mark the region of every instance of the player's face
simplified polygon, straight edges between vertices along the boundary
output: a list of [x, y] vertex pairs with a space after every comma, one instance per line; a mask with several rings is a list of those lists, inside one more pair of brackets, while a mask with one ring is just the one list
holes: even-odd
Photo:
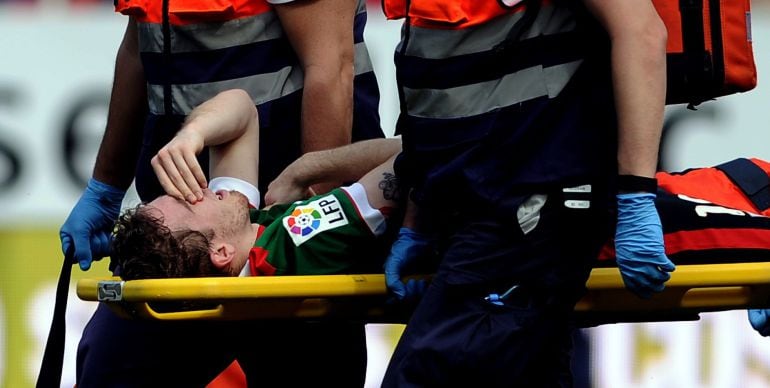
[[158, 198], [148, 204], [162, 212], [165, 225], [172, 230], [187, 229], [199, 231], [213, 231], [215, 236], [225, 240], [242, 232], [251, 225], [249, 217], [247, 198], [239, 192], [222, 190], [214, 192], [208, 189], [203, 189], [204, 199], [193, 204], [165, 195]]

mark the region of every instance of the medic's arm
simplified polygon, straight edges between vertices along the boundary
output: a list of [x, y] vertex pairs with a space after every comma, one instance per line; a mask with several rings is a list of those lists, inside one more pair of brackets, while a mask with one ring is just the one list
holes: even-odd
[[89, 269], [92, 261], [109, 255], [112, 227], [117, 218], [125, 192], [133, 180], [141, 145], [143, 123], [147, 109], [146, 100], [146, 84], [139, 56], [136, 22], [130, 18], [116, 57], [116, 66], [106, 128], [99, 150], [91, 179], [60, 230], [60, 236], [63, 252], [79, 263], [82, 270]]
[[584, 0], [588, 8], [605, 28], [611, 40], [612, 73], [619, 130], [619, 147], [618, 152], [619, 174], [653, 177], [656, 171], [659, 144], [662, 128], [666, 89], [666, 48], [667, 30], [650, 0], [634, 1], [599, 0]]
[[[353, 25], [358, 0], [304, 0], [274, 6], [283, 27], [301, 63], [304, 73], [304, 83], [301, 118], [302, 134], [302, 153], [334, 148], [350, 143], [352, 134], [354, 59]], [[320, 192], [325, 192], [342, 182], [328, 182], [313, 188]]]
[[666, 93], [666, 29], [651, 1], [584, 0], [589, 9], [604, 26], [611, 41], [611, 62], [614, 92], [618, 121], [618, 168], [617, 221], [615, 237], [616, 261], [627, 288], [642, 298], [648, 298], [654, 293], [662, 291], [675, 266], [665, 254], [661, 221], [654, 204], [657, 186], [653, 178], [656, 170]]
[[147, 111], [146, 81], [139, 56], [137, 27], [134, 19], [130, 18], [116, 57], [116, 65], [105, 133], [99, 149], [92, 177], [102, 182], [123, 190], [127, 189], [133, 180], [143, 135], [143, 125]]

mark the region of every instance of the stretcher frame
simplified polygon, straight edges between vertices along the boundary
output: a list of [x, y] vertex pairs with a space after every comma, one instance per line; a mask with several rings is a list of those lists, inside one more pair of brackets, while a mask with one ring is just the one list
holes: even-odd
[[[123, 281], [119, 278], [85, 278], [77, 282], [77, 294], [81, 300], [104, 302], [122, 317], [168, 321], [191, 320], [321, 319], [360, 319], [373, 323], [405, 323], [410, 313], [409, 309], [399, 304], [389, 303], [383, 274], [280, 276], [274, 277], [221, 277], [141, 280]], [[587, 283], [588, 292], [577, 304], [575, 309], [579, 325], [583, 327], [622, 322], [689, 320], [699, 320], [699, 313], [740, 309], [770, 307], [770, 262], [679, 265], [667, 283], [665, 290], [649, 299], [641, 299], [626, 290], [617, 268], [594, 268]], [[192, 308], [180, 309], [179, 303], [194, 304]]]

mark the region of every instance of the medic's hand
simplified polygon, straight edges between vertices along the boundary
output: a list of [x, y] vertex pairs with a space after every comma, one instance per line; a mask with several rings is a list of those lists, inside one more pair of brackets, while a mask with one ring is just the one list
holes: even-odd
[[749, 309], [748, 312], [748, 318], [751, 325], [759, 334], [766, 337], [770, 335], [770, 309]]
[[74, 253], [73, 259], [78, 262], [81, 270], [89, 270], [92, 260], [98, 260], [110, 254], [110, 245], [113, 225], [119, 215], [121, 204], [125, 191], [103, 183], [95, 179], [91, 179], [83, 193], [60, 230], [60, 238], [62, 245], [62, 251], [67, 255], [71, 248]]
[[617, 194], [618, 208], [618, 216], [615, 243], [617, 262], [626, 287], [637, 295], [643, 298], [650, 298], [653, 293], [663, 291], [664, 283], [670, 279], [670, 272], [674, 271], [675, 267], [665, 254], [661, 222], [654, 204], [655, 194], [649, 193]]
[[158, 151], [156, 155], [151, 159], [151, 164], [161, 185], [168, 195], [188, 202], [192, 204], [203, 199], [203, 189], [207, 187], [207, 181], [204, 173], [196, 157], [204, 148], [204, 139], [200, 134], [186, 127], [178, 132], [172, 140]]
[[432, 241], [426, 236], [411, 229], [403, 226], [399, 231], [398, 237], [393, 244], [389, 255], [384, 264], [384, 268], [386, 283], [389, 290], [398, 300], [413, 299], [421, 296], [424, 292], [427, 286], [427, 281], [418, 279], [410, 279], [406, 284], [401, 280], [407, 269], [431, 253], [433, 246]]

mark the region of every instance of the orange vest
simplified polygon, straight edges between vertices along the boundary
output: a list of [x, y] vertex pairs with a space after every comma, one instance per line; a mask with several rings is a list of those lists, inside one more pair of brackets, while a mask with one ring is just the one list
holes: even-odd
[[461, 29], [482, 24], [502, 15], [525, 11], [524, 5], [513, 7], [506, 7], [497, 1], [483, 1], [477, 0], [455, 1], [431, 0], [383, 0], [383, 10], [387, 18], [392, 20], [408, 17], [411, 25], [420, 27], [433, 28]]
[[[238, 88], [246, 90], [258, 105], [279, 99], [301, 90], [304, 80], [299, 62], [272, 7], [264, 0], [116, 0], [116, 11], [133, 17], [137, 23], [140, 55], [147, 84], [149, 110], [152, 115], [186, 115], [197, 106], [223, 90]], [[366, 0], [358, 0], [354, 29], [355, 49], [355, 75], [371, 73], [372, 67], [363, 37], [363, 27], [366, 21]]]
[[[167, 3], [169, 21], [171, 25], [185, 25], [203, 22], [218, 22], [243, 18], [265, 13], [271, 11], [270, 5], [264, 0], [174, 0]], [[117, 12], [135, 17], [139, 23], [153, 23], [162, 24], [164, 15], [164, 1], [140, 0], [116, 0], [115, 8]]]

